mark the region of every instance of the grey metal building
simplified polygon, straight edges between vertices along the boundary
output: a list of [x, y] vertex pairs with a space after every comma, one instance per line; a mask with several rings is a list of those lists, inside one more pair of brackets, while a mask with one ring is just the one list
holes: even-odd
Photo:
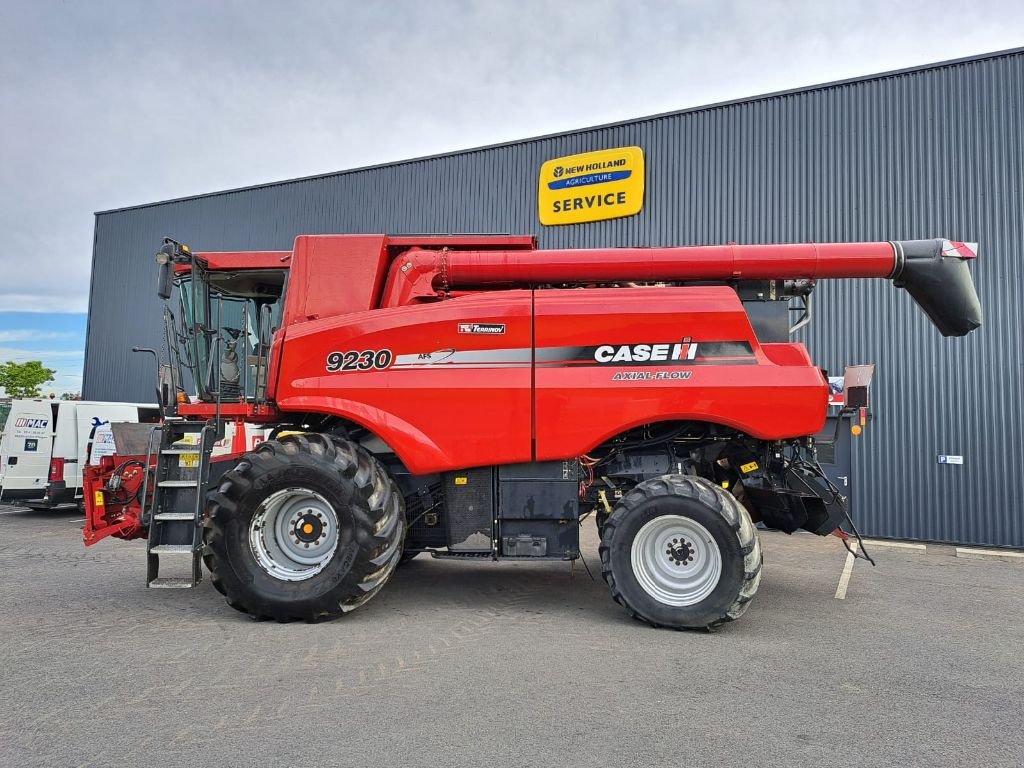
[[[129, 352], [133, 345], [160, 346], [161, 328], [153, 255], [165, 235], [202, 250], [290, 249], [294, 236], [305, 233], [535, 232], [543, 247], [558, 247], [912, 239], [944, 236], [982, 244], [974, 275], [986, 314], [984, 327], [964, 339], [942, 339], [909, 297], [880, 281], [825, 281], [816, 292], [816, 317], [805, 339], [818, 363], [839, 372], [847, 362], [877, 362], [872, 421], [853, 449], [854, 507], [864, 533], [877, 536], [1024, 548], [1024, 511], [1016, 490], [1024, 449], [1021, 294], [1024, 288], [1024, 48], [490, 147], [97, 213], [83, 397], [90, 399], [152, 400], [153, 361]], [[628, 218], [556, 227], [540, 226], [537, 208], [538, 173], [543, 161], [584, 151], [637, 144], [646, 154], [646, 198], [642, 213]], [[938, 464], [938, 455], [962, 455], [964, 464]]]

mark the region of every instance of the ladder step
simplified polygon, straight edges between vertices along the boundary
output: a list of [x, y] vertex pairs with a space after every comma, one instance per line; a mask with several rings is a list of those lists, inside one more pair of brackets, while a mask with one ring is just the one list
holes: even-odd
[[198, 480], [164, 480], [157, 483], [158, 487], [180, 488], [193, 487], [198, 487]]
[[151, 554], [166, 555], [193, 555], [199, 551], [191, 545], [185, 545], [158, 545], [149, 550]]
[[179, 589], [193, 588], [195, 585], [190, 578], [175, 578], [158, 578], [150, 582], [147, 586], [150, 588]]
[[176, 432], [183, 432], [187, 433], [192, 432], [199, 432], [205, 427], [205, 422], [180, 420], [167, 420], [164, 425]]
[[192, 513], [182, 512], [167, 512], [154, 515], [154, 520], [159, 521], [190, 521], [194, 520], [194, 516]]

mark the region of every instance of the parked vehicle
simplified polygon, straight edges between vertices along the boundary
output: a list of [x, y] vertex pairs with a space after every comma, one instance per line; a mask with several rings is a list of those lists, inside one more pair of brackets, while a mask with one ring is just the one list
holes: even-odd
[[[809, 297], [819, 278], [884, 278], [907, 291], [944, 336], [964, 336], [981, 324], [981, 308], [969, 271], [977, 246], [945, 240], [539, 251], [531, 236], [299, 236], [291, 252], [196, 253], [168, 239], [160, 253], [158, 294], [167, 301], [177, 283], [181, 315], [164, 308], [169, 362], [161, 367], [159, 390], [165, 416], [157, 451], [125, 446], [90, 473], [85, 536], [89, 545], [106, 536], [146, 537], [149, 587], [193, 587], [206, 569], [231, 606], [258, 618], [316, 620], [344, 615], [379, 593], [399, 563], [423, 553], [454, 560], [579, 559], [580, 521], [592, 515], [601, 534], [601, 570], [613, 597], [633, 616], [654, 626], [708, 628], [742, 616], [757, 590], [763, 564], [755, 524], [828, 536], [844, 524], [855, 535], [844, 495], [817, 463], [816, 438], [825, 425], [831, 386], [802, 343], [760, 335], [746, 305], [777, 301], [806, 310], [790, 333], [810, 321]], [[274, 431], [255, 450], [217, 458], [212, 444], [224, 434], [225, 420], [258, 423]], [[847, 368], [842, 409], [866, 409], [870, 365]], [[160, 570], [169, 560], [185, 564], [183, 576]]]
[[13, 502], [34, 508], [47, 508], [80, 502], [82, 497], [82, 468], [86, 462], [88, 445], [94, 429], [115, 422], [160, 422], [160, 408], [152, 404], [24, 399], [14, 401], [0, 437], [0, 502]]

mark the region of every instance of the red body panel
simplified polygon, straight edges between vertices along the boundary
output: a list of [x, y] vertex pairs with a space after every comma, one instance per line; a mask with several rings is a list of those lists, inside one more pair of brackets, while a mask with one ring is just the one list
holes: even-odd
[[[386, 309], [291, 325], [283, 348], [276, 400], [280, 411], [335, 413], [364, 426], [382, 438], [415, 474], [483, 465], [576, 457], [622, 431], [645, 423], [682, 419], [704, 420], [734, 427], [764, 440], [810, 435], [821, 429], [826, 412], [827, 383], [799, 345], [782, 345], [771, 358], [760, 348], [740, 300], [728, 286], [624, 289], [490, 291], [435, 303]], [[629, 365], [597, 360], [595, 349], [604, 345], [671, 345], [688, 338], [698, 352], [728, 344], [744, 346], [740, 352], [719, 349], [708, 357], [695, 353], [691, 360]], [[352, 369], [329, 372], [333, 352], [335, 364], [349, 358]], [[388, 352], [387, 366], [372, 365], [375, 354]]]
[[[698, 350], [692, 361], [664, 365], [616, 363], [602, 365], [548, 366], [539, 363], [536, 372], [536, 460], [552, 460], [578, 456], [625, 430], [647, 423], [669, 420], [707, 421], [729, 426], [761, 439], [779, 439], [817, 433], [824, 426], [828, 388], [824, 376], [810, 362], [801, 345], [784, 345], [802, 365], [777, 365], [763, 353], [737, 294], [729, 287], [691, 287], [677, 288], [606, 289], [537, 291], [536, 296], [536, 343], [538, 348], [675, 343], [687, 338]], [[751, 354], [704, 357], [700, 351], [707, 343], [748, 342]]]
[[[529, 290], [493, 292], [427, 305], [373, 311], [291, 325], [282, 352], [276, 399], [279, 410], [333, 413], [363, 425], [382, 438], [401, 457], [411, 471], [418, 474], [468, 466], [529, 461], [531, 457], [531, 378], [532, 294]], [[329, 354], [390, 351], [392, 359], [386, 368], [327, 371]], [[459, 322], [491, 323], [504, 326], [503, 334], [459, 334]], [[511, 347], [520, 350], [517, 358], [500, 352]]]
[[[250, 252], [205, 252], [196, 254], [197, 258], [203, 262], [208, 269], [215, 270], [262, 269], [276, 269], [287, 268], [292, 257], [292, 251], [254, 251]], [[184, 274], [190, 272], [191, 268], [190, 264], [174, 264], [174, 270], [176, 274]]]
[[387, 238], [381, 235], [338, 235], [334, 236], [301, 236], [296, 238], [294, 255], [290, 268], [289, 283], [284, 312], [284, 325], [330, 316], [373, 309], [378, 303], [382, 282], [388, 264]]

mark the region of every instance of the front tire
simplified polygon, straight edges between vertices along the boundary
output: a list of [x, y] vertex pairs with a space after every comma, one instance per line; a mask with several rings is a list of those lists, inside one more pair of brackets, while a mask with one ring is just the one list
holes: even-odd
[[626, 608], [633, 617], [657, 627], [686, 628], [710, 628], [738, 618], [744, 613], [759, 586], [762, 560], [760, 544], [748, 513], [732, 495], [706, 479], [687, 475], [668, 475], [642, 482], [621, 499], [605, 523], [600, 551], [603, 575], [614, 599]]
[[361, 605], [378, 593], [392, 574], [401, 556], [405, 533], [404, 501], [397, 487], [377, 460], [357, 444], [326, 435], [304, 434], [263, 442], [222, 477], [218, 489], [211, 494], [204, 532], [204, 559], [214, 586], [225, 595], [230, 606], [260, 619], [312, 621], [337, 617]]

